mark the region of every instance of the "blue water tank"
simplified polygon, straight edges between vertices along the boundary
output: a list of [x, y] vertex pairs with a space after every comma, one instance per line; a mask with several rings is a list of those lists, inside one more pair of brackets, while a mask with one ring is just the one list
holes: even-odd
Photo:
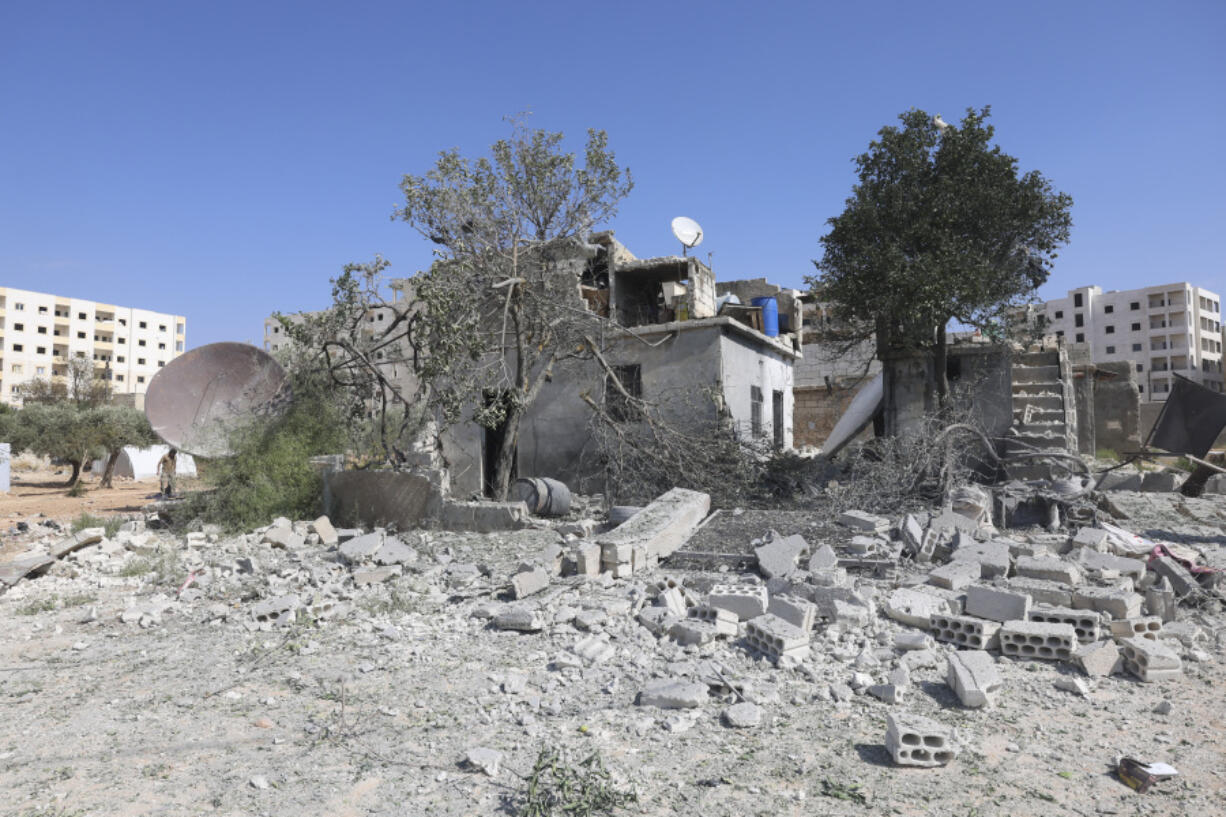
[[769, 337], [776, 337], [779, 335], [778, 312], [778, 307], [776, 299], [770, 296], [758, 297], [751, 300], [753, 306], [761, 307], [762, 311], [763, 325], [763, 333]]

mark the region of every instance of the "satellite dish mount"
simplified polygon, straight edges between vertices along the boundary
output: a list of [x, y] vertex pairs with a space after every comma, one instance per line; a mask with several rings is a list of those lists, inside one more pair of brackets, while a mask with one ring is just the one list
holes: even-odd
[[671, 225], [674, 236], [682, 243], [684, 257], [688, 254], [688, 249], [695, 247], [703, 241], [703, 232], [701, 226], [691, 218], [681, 216], [673, 219]]

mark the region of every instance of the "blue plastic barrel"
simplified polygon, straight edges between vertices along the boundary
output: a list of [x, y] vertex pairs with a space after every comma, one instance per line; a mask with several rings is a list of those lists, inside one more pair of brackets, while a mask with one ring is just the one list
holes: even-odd
[[774, 297], [769, 296], [752, 298], [751, 305], [762, 308], [763, 328], [763, 333], [769, 337], [777, 337], [779, 334], [778, 315], [778, 307], [777, 302]]

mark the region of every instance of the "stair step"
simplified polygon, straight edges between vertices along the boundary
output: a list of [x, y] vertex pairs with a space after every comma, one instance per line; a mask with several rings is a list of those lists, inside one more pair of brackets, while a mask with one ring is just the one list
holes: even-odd
[[1012, 370], [1012, 380], [1015, 385], [1043, 382], [1060, 382], [1060, 369], [1058, 365], [1023, 366], [1013, 365]]

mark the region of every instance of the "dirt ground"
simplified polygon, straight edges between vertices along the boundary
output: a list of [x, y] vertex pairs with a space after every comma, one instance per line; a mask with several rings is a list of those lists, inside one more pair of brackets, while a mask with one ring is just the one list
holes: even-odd
[[[134, 527], [61, 560], [46, 575], [16, 584], [0, 601], [0, 814], [39, 817], [110, 815], [479, 815], [519, 813], [532, 763], [543, 748], [560, 747], [577, 759], [599, 751], [617, 786], [639, 796], [618, 815], [902, 815], [906, 817], [1226, 815], [1225, 617], [1217, 609], [1184, 608], [1167, 641], [1184, 656], [1181, 677], [1145, 684], [1125, 674], [1089, 679], [1069, 663], [996, 658], [1003, 686], [986, 709], [963, 708], [946, 682], [947, 643], [914, 653], [894, 649], [897, 634], [917, 631], [885, 615], [881, 605], [899, 584], [921, 580], [925, 566], [905, 566], [898, 580], [851, 579], [872, 613], [865, 625], [818, 623], [810, 655], [796, 666], [777, 666], [733, 639], [686, 647], [648, 632], [635, 613], [652, 605], [650, 586], [667, 574], [696, 589], [737, 576], [740, 566], [700, 570], [669, 565], [626, 579], [569, 577], [518, 603], [507, 596], [507, 578], [520, 562], [567, 538], [555, 523], [507, 534], [404, 531], [399, 539], [413, 551], [384, 582], [332, 549], [311, 542], [306, 523], [296, 523], [301, 539], [276, 547], [260, 531], [231, 538], [205, 530], [186, 537]], [[1226, 502], [1119, 492], [1114, 503], [1128, 518], [1114, 521], [1141, 535], [1177, 539], [1204, 551], [1211, 565], [1226, 566]], [[752, 552], [752, 540], [773, 527], [840, 548], [852, 535], [814, 514], [724, 510], [693, 542], [711, 553]], [[927, 769], [894, 767], [884, 745], [886, 715], [897, 710], [927, 716], [956, 729], [960, 755], [946, 767]], [[1121, 784], [1109, 770], [1120, 753], [1173, 764], [1181, 774], [1142, 796]], [[643, 687], [663, 679], [701, 680], [710, 690], [695, 709], [662, 709], [635, 703]], [[912, 666], [906, 698], [891, 704], [865, 693], [835, 694], [861, 675], [879, 683], [901, 664]], [[723, 712], [742, 695], [761, 707], [758, 727], [730, 728]], [[513, 608], [528, 609], [539, 621], [530, 632], [502, 629], [490, 618]], [[477, 746], [502, 753], [498, 772], [487, 775], [463, 760]], [[609, 654], [589, 661], [576, 653], [578, 643], [593, 636], [609, 645]], [[279, 621], [259, 620], [267, 604], [298, 609]], [[1051, 541], [1046, 530], [1008, 531], [1016, 541]], [[1060, 687], [1072, 679], [1086, 682], [1084, 695]], [[709, 679], [717, 670], [739, 693]]]

